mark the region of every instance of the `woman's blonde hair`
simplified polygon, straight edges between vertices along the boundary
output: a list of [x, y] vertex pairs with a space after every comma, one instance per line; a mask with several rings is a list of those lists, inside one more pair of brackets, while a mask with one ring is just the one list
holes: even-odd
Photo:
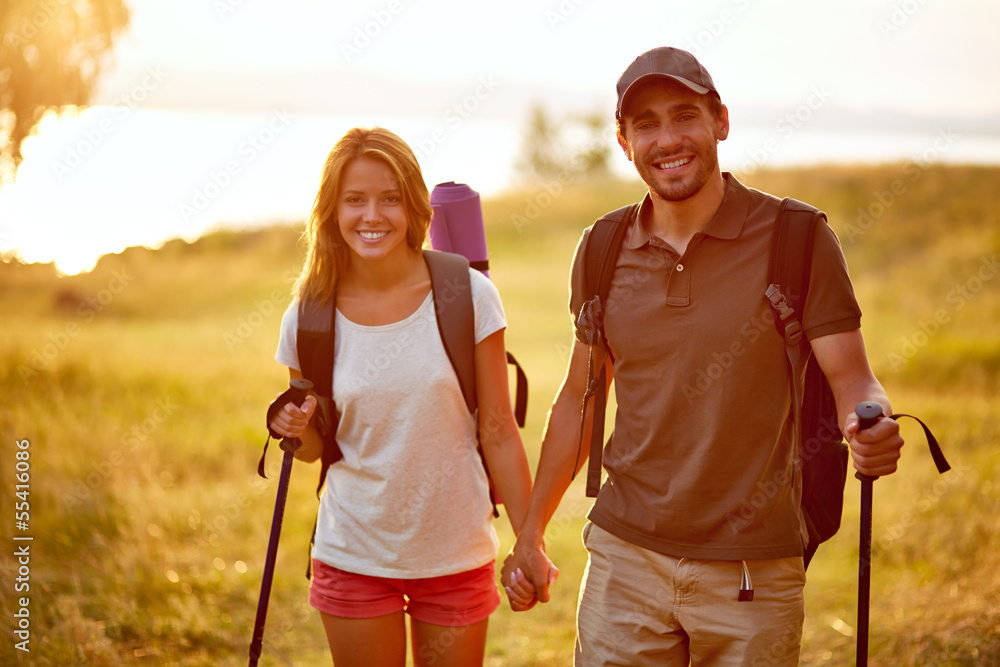
[[429, 193], [415, 155], [411, 149], [399, 136], [381, 127], [350, 129], [334, 146], [325, 162], [320, 185], [304, 234], [308, 242], [308, 251], [302, 271], [292, 292], [301, 300], [322, 304], [332, 298], [340, 276], [350, 261], [349, 249], [341, 234], [337, 217], [337, 202], [344, 170], [355, 160], [362, 158], [379, 160], [386, 164], [394, 174], [402, 194], [407, 220], [407, 247], [419, 251], [424, 243], [432, 215]]

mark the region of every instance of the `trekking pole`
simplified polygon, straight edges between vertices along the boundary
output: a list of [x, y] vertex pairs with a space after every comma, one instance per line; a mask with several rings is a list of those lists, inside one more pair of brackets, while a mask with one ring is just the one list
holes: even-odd
[[[254, 629], [249, 651], [249, 667], [256, 667], [262, 651], [263, 634], [283, 516], [287, 495], [289, 481], [295, 452], [302, 446], [299, 438], [284, 438], [279, 445], [284, 452], [264, 570]], [[289, 402], [293, 402], [296, 406], [301, 406], [313, 385], [309, 380], [299, 378], [290, 380], [290, 388], [276, 401], [277, 409]]]
[[[861, 481], [861, 517], [859, 559], [857, 660], [858, 667], [867, 667], [869, 630], [869, 616], [871, 569], [871, 551], [873, 496], [873, 482], [879, 477], [867, 475], [857, 472], [855, 476]], [[883, 407], [875, 402], [868, 401], [857, 404], [855, 411], [859, 418], [859, 431], [869, 428], [883, 417]]]

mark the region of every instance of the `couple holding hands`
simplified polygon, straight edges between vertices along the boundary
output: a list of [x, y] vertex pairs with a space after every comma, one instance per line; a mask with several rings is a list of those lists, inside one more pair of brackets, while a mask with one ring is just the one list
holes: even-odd
[[[487, 480], [477, 443], [518, 538], [499, 574], [512, 610], [525, 611], [548, 599], [558, 572], [544, 551], [544, 530], [589, 451], [579, 443], [589, 435], [593, 370], [604, 365], [618, 402], [614, 433], [603, 455], [606, 476], [582, 534], [589, 558], [578, 602], [574, 665], [797, 665], [804, 613], [803, 521], [799, 504], [801, 493], [784, 338], [769, 331], [692, 402], [684, 387], [764, 309], [769, 243], [780, 199], [745, 186], [719, 167], [716, 144], [729, 136], [729, 114], [709, 74], [690, 53], [663, 46], [641, 54], [618, 79], [615, 116], [619, 144], [648, 189], [625, 233], [604, 309], [604, 336], [598, 341], [575, 340], [564, 381], [549, 412], [534, 481], [513, 414], [508, 389], [504, 334], [506, 321], [498, 292], [489, 279], [470, 268], [478, 415], [470, 413], [438, 332], [430, 274], [422, 251], [433, 209], [414, 153], [397, 135], [380, 128], [350, 130], [330, 152], [308, 226], [309, 250], [292, 302], [283, 319], [276, 360], [301, 378], [296, 346], [298, 303], [336, 300], [335, 439], [344, 457], [328, 468], [315, 535], [310, 601], [320, 612], [335, 665], [405, 665], [409, 642], [414, 665], [482, 665], [489, 616], [500, 604], [495, 567], [498, 540], [493, 529]], [[894, 471], [903, 444], [896, 422], [887, 418], [860, 433], [854, 405], [873, 400], [891, 415], [888, 398], [871, 371], [860, 331], [860, 313], [839, 243], [828, 226], [817, 230], [802, 326], [836, 399], [841, 428], [860, 473], [883, 476]], [[303, 440], [297, 459], [320, 460], [325, 442], [314, 396], [301, 405], [287, 404], [268, 425], [278, 434]], [[590, 230], [584, 231], [570, 275], [570, 311], [576, 318], [585, 299], [583, 253]], [[780, 480], [749, 519], [728, 521], [768, 480]], [[398, 353], [372, 377], [364, 376], [365, 364], [390, 345]], [[755, 594], [750, 602], [737, 595], [744, 577], [752, 577]]]

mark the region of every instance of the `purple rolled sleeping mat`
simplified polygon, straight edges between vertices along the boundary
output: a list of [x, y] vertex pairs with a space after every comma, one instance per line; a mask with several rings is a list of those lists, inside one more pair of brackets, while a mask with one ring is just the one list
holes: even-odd
[[446, 182], [435, 186], [430, 197], [433, 213], [429, 231], [432, 249], [460, 254], [468, 259], [472, 268], [478, 269], [488, 277], [488, 252], [480, 197], [479, 193], [465, 184]]

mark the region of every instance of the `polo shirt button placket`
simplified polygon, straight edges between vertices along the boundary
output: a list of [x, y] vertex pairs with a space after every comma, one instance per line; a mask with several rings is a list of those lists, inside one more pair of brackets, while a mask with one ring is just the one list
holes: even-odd
[[682, 257], [678, 257], [675, 261], [670, 274], [667, 279], [667, 288], [666, 303], [671, 306], [678, 307], [685, 307], [690, 305], [690, 272], [685, 273], [686, 268]]

